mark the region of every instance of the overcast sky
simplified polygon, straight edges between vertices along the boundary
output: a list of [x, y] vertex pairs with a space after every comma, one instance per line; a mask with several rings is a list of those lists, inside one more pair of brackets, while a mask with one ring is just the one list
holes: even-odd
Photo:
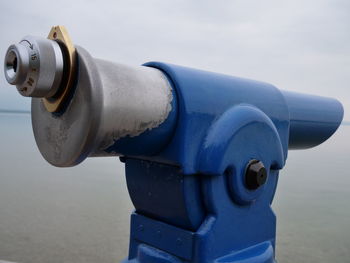
[[[28, 34], [46, 36], [53, 25], [65, 25], [75, 43], [84, 47], [94, 56], [133, 65], [137, 65], [149, 61], [162, 61], [269, 82], [282, 89], [334, 97], [339, 99], [345, 107], [345, 119], [350, 121], [350, 0], [319, 0], [315, 1], [295, 0], [270, 0], [192, 1], [188, 0], [178, 1], [157, 0], [139, 1], [65, 1], [10, 1], [0, 0], [0, 55], [2, 60], [8, 46]], [[29, 109], [30, 99], [22, 98], [16, 91], [15, 87], [10, 86], [5, 82], [1, 61], [0, 84], [0, 109]]]

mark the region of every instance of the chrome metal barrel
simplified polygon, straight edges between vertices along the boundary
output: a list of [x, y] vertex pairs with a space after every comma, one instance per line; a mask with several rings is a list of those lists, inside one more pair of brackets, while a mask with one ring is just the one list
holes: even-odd
[[[75, 67], [73, 78], [73, 85], [68, 86], [66, 80], [69, 78], [67, 48], [57, 37], [55, 32], [60, 28], [54, 27], [50, 34], [52, 39], [30, 36], [23, 39], [17, 44], [10, 46], [6, 54], [5, 63], [5, 75], [8, 82], [16, 86], [22, 96], [32, 97], [32, 124], [36, 142], [41, 153], [46, 160], [53, 165], [62, 167], [76, 165], [89, 156], [102, 156], [123, 155], [123, 148], [115, 144], [120, 140], [138, 137], [145, 133], [148, 137], [143, 144], [138, 143], [133, 152], [133, 143], [128, 143], [128, 154], [135, 155], [146, 153], [155, 153], [167, 143], [174, 128], [176, 111], [172, 105], [175, 98], [172, 87], [165, 74], [154, 68], [143, 66], [134, 67], [93, 58], [87, 51], [80, 47], [74, 47], [75, 65], [71, 63], [71, 68]], [[65, 93], [64, 97], [56, 103], [57, 97]], [[168, 125], [162, 125], [170, 116]], [[149, 132], [154, 137], [150, 141]]]

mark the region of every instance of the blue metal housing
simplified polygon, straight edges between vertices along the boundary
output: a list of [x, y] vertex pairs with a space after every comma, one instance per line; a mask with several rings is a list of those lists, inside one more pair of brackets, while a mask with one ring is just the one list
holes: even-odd
[[329, 138], [337, 129], [341, 122], [343, 117], [343, 110], [342, 106], [338, 101], [334, 99], [286, 91], [282, 91], [288, 105], [290, 117], [290, 130], [289, 149], [301, 149], [313, 147], [318, 145]]
[[[136, 263], [176, 263], [185, 262], [208, 263], [231, 263], [235, 262], [256, 263], [275, 262], [274, 255], [276, 228], [276, 219], [271, 207], [277, 184], [279, 170], [283, 168], [287, 157], [288, 148], [306, 148], [318, 145], [331, 136], [340, 124], [343, 114], [342, 104], [333, 99], [281, 91], [270, 84], [162, 63], [152, 62], [144, 65], [157, 68], [164, 72], [172, 84], [174, 92], [173, 110], [168, 119], [159, 127], [134, 138], [127, 138], [114, 145], [112, 150], [125, 155], [122, 159], [126, 164], [126, 175], [129, 193], [136, 209], [131, 218], [131, 229], [129, 257], [123, 262]], [[244, 178], [247, 164], [252, 158], [263, 162], [269, 176], [264, 185], [255, 190], [250, 190], [246, 187]]]

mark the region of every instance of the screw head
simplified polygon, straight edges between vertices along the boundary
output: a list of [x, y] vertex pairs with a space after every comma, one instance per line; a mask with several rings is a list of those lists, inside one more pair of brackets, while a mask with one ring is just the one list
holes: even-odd
[[267, 173], [266, 169], [261, 161], [255, 159], [250, 161], [247, 165], [246, 171], [245, 178], [246, 187], [250, 190], [255, 190], [257, 189], [265, 183], [267, 179]]

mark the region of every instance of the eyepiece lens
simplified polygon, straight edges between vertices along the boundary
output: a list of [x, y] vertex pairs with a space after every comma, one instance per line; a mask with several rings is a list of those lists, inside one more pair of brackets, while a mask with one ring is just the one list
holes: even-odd
[[14, 79], [16, 75], [17, 71], [18, 64], [18, 60], [16, 52], [15, 52], [12, 50], [8, 52], [6, 58], [6, 72], [7, 76], [11, 79]]
[[17, 70], [17, 57], [15, 57], [13, 61], [13, 69], [15, 73]]

